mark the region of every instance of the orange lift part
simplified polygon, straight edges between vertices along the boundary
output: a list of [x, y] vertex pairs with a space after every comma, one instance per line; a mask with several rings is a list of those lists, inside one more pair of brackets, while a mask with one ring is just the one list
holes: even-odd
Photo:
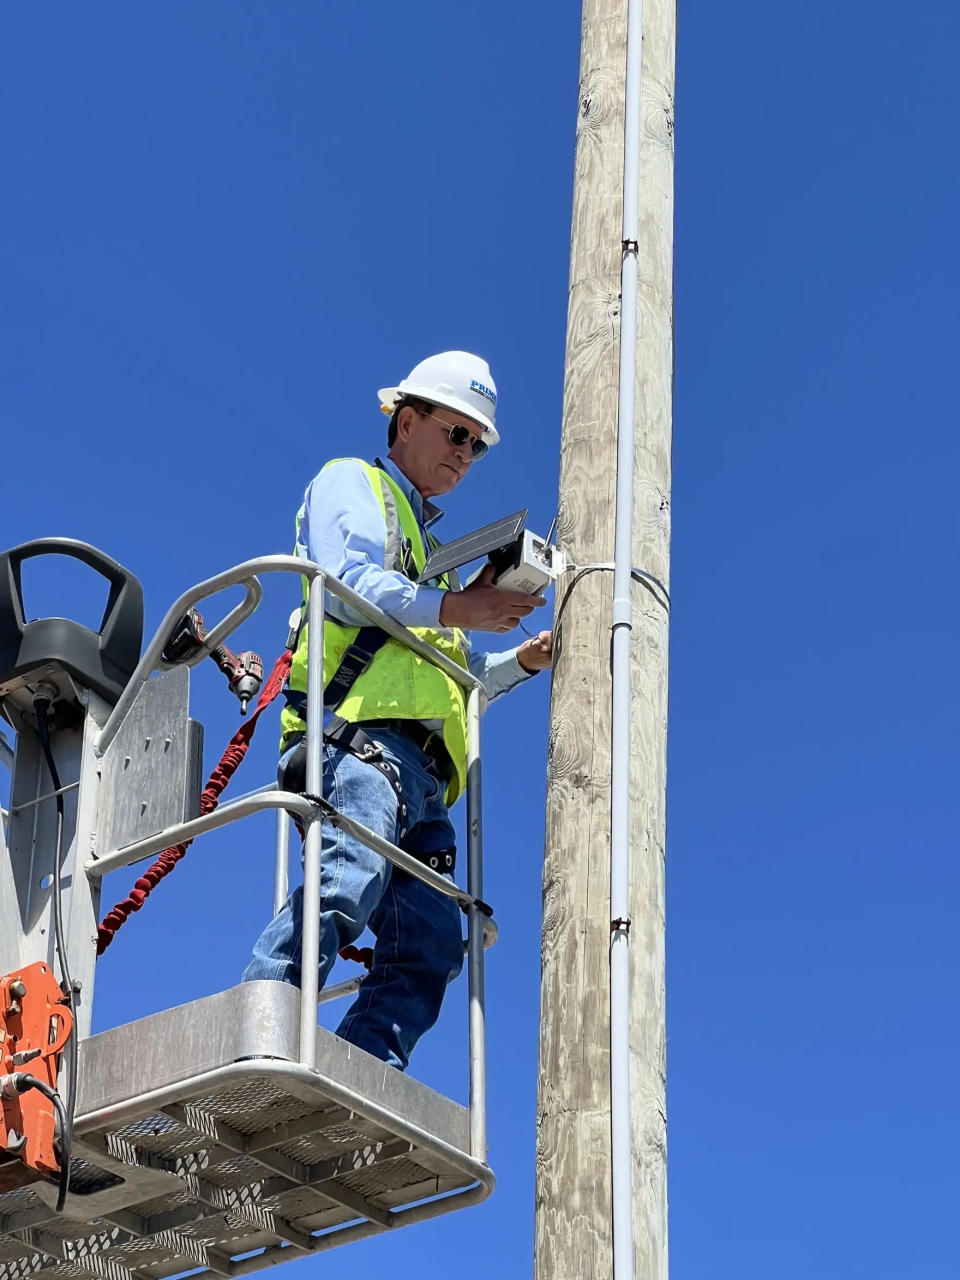
[[[0, 979], [0, 1073], [5, 1079], [23, 1071], [56, 1090], [60, 1054], [73, 1031], [74, 1019], [59, 985], [47, 964], [38, 961]], [[0, 1089], [0, 1193], [46, 1177], [57, 1178], [60, 1172], [54, 1103], [34, 1087], [20, 1094], [13, 1089]]]

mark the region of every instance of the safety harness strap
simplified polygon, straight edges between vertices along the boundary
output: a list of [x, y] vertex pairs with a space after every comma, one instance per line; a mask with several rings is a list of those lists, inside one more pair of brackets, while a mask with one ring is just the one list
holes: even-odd
[[[361, 628], [352, 644], [345, 650], [340, 663], [324, 691], [324, 736], [330, 718], [346, 697], [355, 682], [369, 666], [373, 659], [389, 638], [388, 634], [379, 627], [370, 626]], [[302, 720], [306, 720], [306, 696], [304, 692], [284, 687], [284, 698]], [[296, 740], [295, 735], [289, 735], [281, 745], [281, 753], [289, 748]]]
[[360, 724], [348, 722], [324, 709], [323, 740], [349, 752], [363, 762], [371, 765], [379, 771], [389, 783], [397, 799], [399, 835], [401, 839], [407, 832], [407, 807], [399, 772], [393, 764], [384, 759], [382, 746], [376, 742], [365, 732]]
[[[340, 664], [324, 690], [323, 731], [324, 740], [349, 752], [362, 761], [376, 767], [388, 781], [396, 796], [401, 837], [407, 833], [407, 807], [398, 771], [383, 758], [382, 748], [363, 730], [360, 724], [348, 722], [335, 713], [358, 677], [368, 668], [373, 659], [389, 638], [385, 631], [375, 625], [360, 629], [355, 639], [343, 654]], [[306, 719], [306, 698], [304, 694], [286, 690], [287, 700], [297, 706], [298, 713]], [[288, 749], [292, 740], [284, 745]]]
[[340, 706], [355, 682], [369, 666], [373, 659], [390, 637], [382, 628], [372, 625], [361, 628], [353, 641], [344, 652], [339, 665], [324, 690], [324, 708], [334, 711]]

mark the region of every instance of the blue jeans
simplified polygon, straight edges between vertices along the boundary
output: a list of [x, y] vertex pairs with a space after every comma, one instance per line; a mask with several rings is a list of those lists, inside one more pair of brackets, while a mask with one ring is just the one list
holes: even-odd
[[[355, 941], [368, 925], [376, 938], [372, 967], [336, 1034], [403, 1071], [415, 1043], [437, 1020], [446, 986], [459, 974], [464, 959], [459, 905], [400, 870], [354, 838], [324, 822], [322, 841], [321, 880], [322, 894], [319, 981], [323, 986], [341, 948]], [[408, 851], [424, 853], [453, 849], [456, 838], [443, 797], [445, 787], [432, 772], [432, 763], [405, 734], [378, 728], [370, 735], [384, 747], [384, 758], [399, 770], [407, 808], [407, 832], [400, 838], [396, 795], [380, 771], [340, 748], [323, 744], [323, 793], [338, 810]], [[272, 979], [300, 986], [303, 892], [298, 886], [258, 939], [242, 980]], [[302, 781], [284, 778], [288, 765], [292, 775], [302, 759], [295, 746], [281, 758], [278, 776], [285, 789], [302, 790]]]

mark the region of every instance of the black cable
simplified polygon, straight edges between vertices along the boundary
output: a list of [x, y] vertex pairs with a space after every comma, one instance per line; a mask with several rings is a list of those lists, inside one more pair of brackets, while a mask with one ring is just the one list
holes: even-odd
[[554, 621], [553, 627], [556, 647], [559, 640], [559, 630], [563, 614], [574, 589], [583, 578], [596, 570], [588, 569], [581, 569], [574, 576], [568, 584], [558, 606]]
[[[662, 582], [651, 573], [635, 568], [631, 568], [631, 578], [645, 587], [654, 597], [658, 604], [669, 613], [671, 604], [669, 592]], [[663, 601], [657, 595], [654, 586], [663, 594]]]
[[[44, 754], [54, 790], [57, 813], [57, 828], [56, 847], [53, 867], [52, 900], [56, 949], [61, 972], [61, 988], [71, 1007], [73, 1006], [74, 988], [69, 969], [63, 926], [61, 868], [64, 816], [64, 806], [61, 783], [50, 741], [47, 719], [50, 702], [42, 694], [34, 697], [34, 707], [37, 717], [39, 740]], [[75, 1029], [67, 1041], [68, 1068], [67, 1097], [65, 1104], [55, 1090], [56, 1098], [51, 1097], [61, 1119], [61, 1165], [57, 1211], [62, 1209], [68, 1189], [72, 1148], [72, 1131], [76, 1104], [78, 1055]], [[49, 1087], [38, 1080], [34, 1086], [47, 1097]]]
[[[568, 584], [558, 607], [554, 621], [554, 634], [559, 637], [559, 628], [563, 613], [574, 589], [583, 578], [591, 573], [601, 571], [613, 571], [614, 565], [601, 563], [576, 567], [577, 571]], [[643, 570], [633, 568], [631, 572], [631, 578], [647, 589], [661, 607], [669, 613], [670, 599], [668, 591], [659, 579]], [[658, 588], [663, 595], [662, 600], [654, 588]]]
[[[56, 1089], [41, 1079], [29, 1073], [17, 1072], [6, 1080], [12, 1081], [17, 1094], [22, 1094], [34, 1088], [52, 1103], [60, 1120], [61, 1134], [66, 1130], [67, 1116], [66, 1109], [60, 1094]], [[61, 1174], [56, 1211], [60, 1212], [63, 1208], [66, 1196], [68, 1179], [64, 1179], [62, 1169], [69, 1166], [62, 1161]]]
[[62, 911], [61, 863], [64, 809], [62, 786], [52, 750], [46, 718], [49, 702], [40, 697], [35, 700], [40, 741], [55, 792], [55, 800], [57, 812], [57, 853], [53, 868], [53, 883], [54, 891], [53, 908], [56, 945], [65, 995], [72, 1000], [73, 988], [69, 972], [67, 954], [63, 930]]

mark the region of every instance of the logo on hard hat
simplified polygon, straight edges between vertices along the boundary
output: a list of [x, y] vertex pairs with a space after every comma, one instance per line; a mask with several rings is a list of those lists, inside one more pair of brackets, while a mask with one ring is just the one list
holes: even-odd
[[470, 385], [470, 390], [477, 393], [485, 398], [495, 407], [497, 399], [496, 393], [476, 379], [472, 379]]

